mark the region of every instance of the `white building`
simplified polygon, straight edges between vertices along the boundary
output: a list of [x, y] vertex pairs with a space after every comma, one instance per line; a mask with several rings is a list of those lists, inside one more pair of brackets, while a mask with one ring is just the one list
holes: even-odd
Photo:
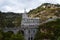
[[23, 13], [22, 16], [21, 28], [24, 28], [23, 33], [24, 31], [24, 34], [25, 40], [34, 40], [34, 37], [36, 33], [40, 22], [39, 18], [31, 18], [27, 16], [27, 13]]

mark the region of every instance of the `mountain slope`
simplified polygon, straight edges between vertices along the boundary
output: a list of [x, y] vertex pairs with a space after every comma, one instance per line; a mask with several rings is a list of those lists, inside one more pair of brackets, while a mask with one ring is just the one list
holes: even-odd
[[59, 39], [60, 40], [59, 37], [60, 39], [60, 19], [56, 19], [56, 21], [51, 21], [43, 24], [39, 26], [39, 28], [35, 37], [35, 40], [45, 40], [43, 39], [50, 40], [55, 40]]
[[0, 27], [16, 27], [20, 26], [21, 22], [22, 14], [15, 13], [11, 12], [5, 12], [7, 13], [3, 12], [0, 12]]
[[31, 10], [28, 14], [28, 16], [32, 18], [37, 17], [38, 17], [42, 20], [46, 20], [50, 18], [60, 17], [60, 5], [58, 4], [45, 3], [35, 9]]

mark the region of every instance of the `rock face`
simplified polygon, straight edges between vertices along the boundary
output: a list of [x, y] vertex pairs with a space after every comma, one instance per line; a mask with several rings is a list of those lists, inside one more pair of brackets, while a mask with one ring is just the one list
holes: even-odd
[[22, 16], [24, 17], [22, 17], [21, 28], [23, 28], [23, 29], [25, 40], [34, 40], [34, 37], [38, 28], [40, 22], [39, 18], [32, 18], [28, 17], [26, 13], [25, 12]]

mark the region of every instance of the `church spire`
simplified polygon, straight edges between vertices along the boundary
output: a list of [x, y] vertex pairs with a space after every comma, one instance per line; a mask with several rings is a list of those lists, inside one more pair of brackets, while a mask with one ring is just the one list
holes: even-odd
[[28, 18], [26, 9], [24, 9], [24, 12], [22, 17], [24, 18]]
[[26, 9], [24, 9], [24, 13], [27, 13]]

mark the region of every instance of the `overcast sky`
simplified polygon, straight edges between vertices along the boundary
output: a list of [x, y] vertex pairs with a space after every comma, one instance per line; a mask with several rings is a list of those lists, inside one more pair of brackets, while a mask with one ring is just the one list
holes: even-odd
[[50, 3], [58, 4], [56, 3], [60, 4], [60, 0], [0, 0], [0, 11], [9, 12], [16, 12], [21, 13], [22, 12], [23, 14], [25, 8], [27, 11], [28, 11], [35, 8], [39, 6], [43, 3], [47, 3], [45, 2]]

